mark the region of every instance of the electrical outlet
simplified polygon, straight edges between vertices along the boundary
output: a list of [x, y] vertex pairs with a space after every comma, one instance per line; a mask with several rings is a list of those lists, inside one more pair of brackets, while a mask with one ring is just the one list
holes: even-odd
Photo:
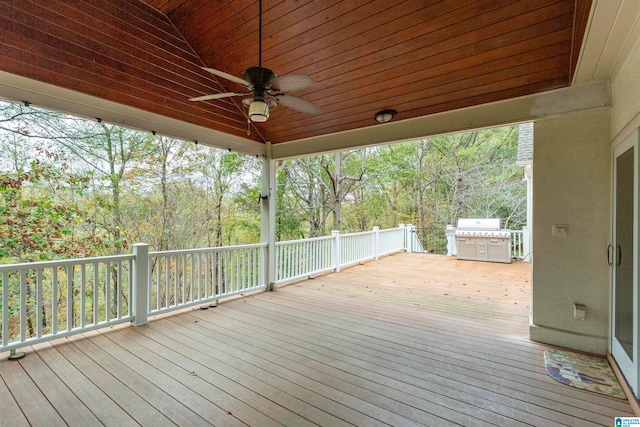
[[564, 224], [554, 224], [552, 230], [552, 234], [553, 236], [566, 237], [568, 234], [568, 225]]

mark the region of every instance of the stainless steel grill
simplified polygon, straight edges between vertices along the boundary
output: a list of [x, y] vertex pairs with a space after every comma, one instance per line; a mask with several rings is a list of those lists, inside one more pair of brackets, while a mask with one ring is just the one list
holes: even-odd
[[511, 263], [511, 233], [507, 230], [501, 230], [501, 218], [459, 218], [458, 225], [455, 233], [457, 248], [457, 259], [496, 262]]

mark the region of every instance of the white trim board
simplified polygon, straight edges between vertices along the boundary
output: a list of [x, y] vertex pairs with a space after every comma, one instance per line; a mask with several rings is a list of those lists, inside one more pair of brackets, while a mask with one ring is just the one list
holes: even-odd
[[560, 330], [555, 328], [551, 328], [535, 324], [530, 324], [529, 328], [531, 341], [554, 345], [561, 347], [573, 349], [589, 353], [602, 355], [606, 354], [608, 345], [608, 337], [582, 334], [564, 330]]
[[612, 79], [618, 72], [628, 56], [629, 52], [640, 36], [640, 1], [634, 0], [594, 0], [573, 79], [573, 84], [579, 84], [594, 80], [606, 78]]
[[293, 158], [402, 141], [472, 130], [533, 121], [565, 114], [579, 113], [611, 107], [610, 90], [608, 80], [599, 80], [580, 85], [535, 94], [416, 118], [372, 126], [364, 128], [276, 144], [272, 145], [273, 159]]
[[[272, 159], [293, 158], [403, 141], [451, 133], [538, 120], [547, 117], [588, 111], [601, 108], [608, 108], [611, 104], [609, 85], [606, 79], [575, 86], [446, 112], [343, 132], [276, 144], [272, 146]], [[21, 102], [26, 100], [36, 106], [90, 118], [100, 118], [104, 121], [159, 134], [251, 155], [266, 156], [265, 144], [128, 106], [1, 71], [0, 72], [0, 98]]]

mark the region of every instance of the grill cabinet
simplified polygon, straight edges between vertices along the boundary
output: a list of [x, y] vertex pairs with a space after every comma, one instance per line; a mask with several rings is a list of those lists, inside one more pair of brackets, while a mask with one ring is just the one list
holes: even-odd
[[457, 249], [457, 259], [494, 262], [511, 263], [511, 232], [506, 230], [501, 230], [501, 218], [459, 218], [458, 224], [455, 234]]

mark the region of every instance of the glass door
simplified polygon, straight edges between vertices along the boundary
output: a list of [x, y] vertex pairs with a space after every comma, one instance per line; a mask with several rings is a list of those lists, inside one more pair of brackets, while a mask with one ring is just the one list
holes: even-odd
[[613, 269], [612, 280], [612, 353], [627, 381], [637, 396], [638, 388], [638, 313], [637, 264], [636, 259], [638, 251], [637, 245], [638, 189], [638, 158], [637, 131], [632, 136], [614, 150], [613, 173], [614, 180], [613, 195], [613, 244], [609, 247], [608, 258]]

